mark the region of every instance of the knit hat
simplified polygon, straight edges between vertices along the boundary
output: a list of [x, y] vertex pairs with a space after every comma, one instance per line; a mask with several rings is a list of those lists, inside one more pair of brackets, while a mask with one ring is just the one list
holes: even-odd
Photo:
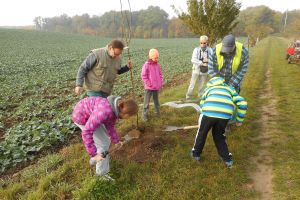
[[235, 38], [232, 34], [228, 34], [230, 35], [225, 36], [222, 41], [222, 47], [221, 52], [224, 53], [232, 53], [234, 51], [235, 47]]
[[150, 49], [149, 54], [149, 59], [153, 60], [154, 58], [159, 57], [159, 53], [157, 49]]

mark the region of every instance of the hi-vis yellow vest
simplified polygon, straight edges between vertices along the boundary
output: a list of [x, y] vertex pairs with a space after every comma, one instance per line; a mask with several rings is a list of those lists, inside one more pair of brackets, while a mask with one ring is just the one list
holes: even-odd
[[[233, 59], [232, 66], [232, 74], [234, 74], [237, 70], [241, 61], [242, 54], [242, 50], [243, 44], [239, 42], [235, 42], [236, 47], [236, 51], [235, 55]], [[224, 57], [220, 54], [222, 46], [222, 43], [220, 43], [216, 45], [216, 54], [218, 66], [218, 68], [220, 71], [223, 66], [224, 61]]]

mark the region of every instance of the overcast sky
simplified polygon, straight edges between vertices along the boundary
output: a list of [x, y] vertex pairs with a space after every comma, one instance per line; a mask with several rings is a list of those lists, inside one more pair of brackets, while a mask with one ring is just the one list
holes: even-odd
[[[68, 16], [81, 15], [87, 12], [90, 16], [95, 15], [100, 15], [111, 10], [120, 11], [120, 0], [48, 0], [1, 0], [0, 7], [0, 26], [16, 26], [33, 25], [33, 19], [38, 16], [45, 17], [51, 17], [58, 16], [62, 14], [67, 14]], [[176, 8], [180, 8], [184, 11], [186, 11], [186, 0], [129, 0], [132, 11], [144, 9], [151, 5], [158, 6], [167, 12], [171, 17], [175, 15], [170, 5], [175, 5]], [[271, 9], [283, 12], [287, 9], [291, 10], [296, 9], [300, 9], [300, 0], [237, 0], [242, 3], [242, 9], [251, 6], [265, 5], [271, 8]], [[128, 0], [122, 0], [123, 10], [128, 9]]]

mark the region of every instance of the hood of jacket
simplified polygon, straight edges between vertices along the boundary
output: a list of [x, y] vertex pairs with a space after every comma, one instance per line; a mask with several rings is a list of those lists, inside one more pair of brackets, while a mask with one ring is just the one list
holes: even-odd
[[221, 77], [214, 77], [210, 79], [207, 83], [207, 87], [217, 86], [220, 85], [224, 85], [225, 84], [225, 80]]
[[122, 99], [120, 98], [122, 97], [118, 96], [111, 95], [107, 97], [108, 100], [110, 105], [111, 105], [113, 111], [118, 118], [119, 116], [119, 114], [118, 101]]

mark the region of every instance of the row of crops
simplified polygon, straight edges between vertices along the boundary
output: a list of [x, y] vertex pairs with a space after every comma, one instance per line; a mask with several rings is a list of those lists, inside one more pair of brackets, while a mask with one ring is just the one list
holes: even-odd
[[[69, 139], [75, 134], [75, 127], [71, 121], [70, 116], [73, 106], [81, 97], [75, 96], [73, 92], [76, 74], [79, 66], [91, 49], [104, 46], [111, 40], [107, 38], [101, 38], [89, 36], [17, 30], [0, 29], [0, 80], [1, 84], [0, 93], [0, 174], [20, 164], [35, 159], [40, 151], [55, 147], [60, 144], [68, 143]], [[192, 50], [198, 44], [198, 39], [153, 39], [149, 40], [138, 39], [132, 40], [130, 48], [134, 65], [135, 92], [142, 95], [143, 89], [140, 77], [141, 68], [147, 57], [149, 49], [155, 47], [160, 51], [160, 62], [162, 66], [166, 82], [175, 76], [184, 72], [189, 72], [191, 68], [190, 61]], [[120, 75], [113, 94], [123, 95], [131, 91], [130, 73]], [[125, 53], [123, 61], [127, 61]]]

